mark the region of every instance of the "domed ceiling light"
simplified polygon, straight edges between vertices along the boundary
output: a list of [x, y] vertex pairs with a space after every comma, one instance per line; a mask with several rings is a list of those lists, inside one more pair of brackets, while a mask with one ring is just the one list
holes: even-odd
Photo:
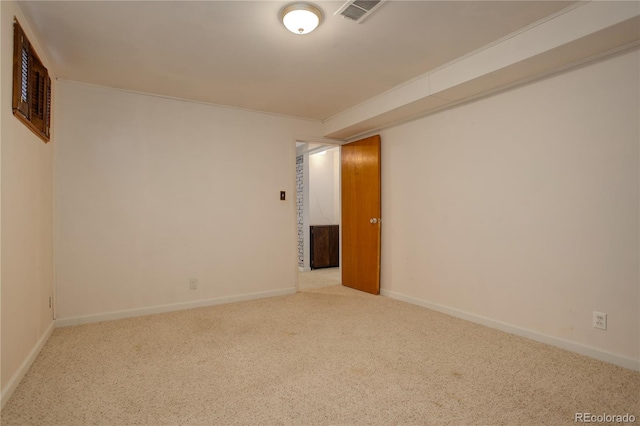
[[290, 31], [296, 34], [307, 34], [313, 31], [320, 23], [322, 19], [322, 11], [318, 8], [310, 4], [304, 3], [294, 3], [283, 8], [280, 13], [281, 20], [286, 28]]

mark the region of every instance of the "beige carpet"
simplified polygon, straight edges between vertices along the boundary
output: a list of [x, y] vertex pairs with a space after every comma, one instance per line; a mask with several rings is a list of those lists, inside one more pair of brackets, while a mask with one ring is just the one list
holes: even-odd
[[341, 284], [341, 274], [340, 270], [337, 266], [336, 268], [326, 268], [316, 269], [305, 272], [299, 272], [299, 287], [301, 290], [331, 286]]
[[193, 425], [352, 424], [411, 425], [572, 425], [575, 412], [640, 415], [640, 373], [635, 372], [384, 297], [367, 295], [338, 285], [280, 297], [102, 323], [57, 329], [1, 414], [1, 425], [157, 425], [170, 424]]

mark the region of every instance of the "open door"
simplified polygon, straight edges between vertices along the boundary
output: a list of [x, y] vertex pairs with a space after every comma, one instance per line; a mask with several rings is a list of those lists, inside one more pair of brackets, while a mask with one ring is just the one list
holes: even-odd
[[381, 226], [380, 222], [381, 212], [380, 179], [380, 136], [377, 135], [341, 146], [342, 238], [342, 285], [377, 295], [380, 291], [380, 274]]

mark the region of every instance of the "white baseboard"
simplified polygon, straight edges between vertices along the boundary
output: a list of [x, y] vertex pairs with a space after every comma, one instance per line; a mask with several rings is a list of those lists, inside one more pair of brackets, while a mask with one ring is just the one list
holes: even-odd
[[4, 407], [37, 357], [51, 335], [56, 325], [53, 320], [41, 338], [38, 341], [16, 372], [14, 373], [1, 393], [0, 409]]
[[99, 314], [76, 317], [56, 319], [56, 327], [62, 327], [106, 321], [162, 313], [216, 305], [285, 295], [297, 293], [296, 287], [275, 290], [225, 297], [162, 305], [143, 308], [120, 311], [110, 312]]
[[499, 330], [570, 351], [636, 371], [640, 371], [640, 360], [637, 360], [614, 354], [574, 342], [511, 325], [459, 310], [436, 304], [412, 297], [386, 290], [381, 289], [381, 295], [412, 304], [424, 307], [439, 312]]

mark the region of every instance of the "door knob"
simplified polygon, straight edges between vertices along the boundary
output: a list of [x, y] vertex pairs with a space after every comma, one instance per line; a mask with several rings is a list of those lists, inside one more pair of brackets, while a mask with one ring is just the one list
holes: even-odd
[[371, 218], [373, 219], [370, 219], [370, 223], [372, 224], [376, 224], [378, 221], [379, 220], [375, 218]]

